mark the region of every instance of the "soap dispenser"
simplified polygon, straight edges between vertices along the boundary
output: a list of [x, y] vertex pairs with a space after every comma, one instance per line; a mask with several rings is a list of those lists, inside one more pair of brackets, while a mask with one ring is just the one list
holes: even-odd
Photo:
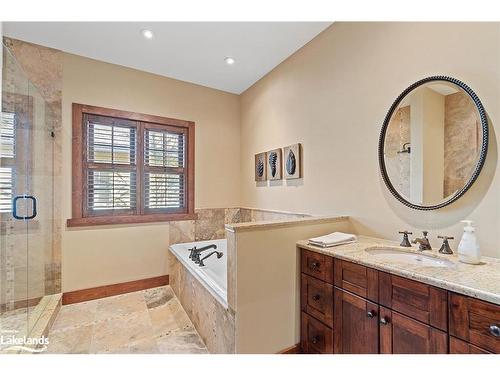
[[458, 247], [458, 256], [460, 261], [464, 263], [473, 264], [479, 264], [481, 260], [480, 248], [475, 233], [475, 229], [472, 225], [472, 221], [468, 220], [465, 220], [461, 223], [465, 223], [464, 232], [461, 240]]

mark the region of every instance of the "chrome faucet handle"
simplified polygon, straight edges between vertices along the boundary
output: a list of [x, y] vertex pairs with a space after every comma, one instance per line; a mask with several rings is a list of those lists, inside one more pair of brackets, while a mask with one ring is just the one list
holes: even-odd
[[449, 244], [448, 240], [453, 240], [454, 238], [455, 237], [448, 236], [444, 236], [438, 235], [439, 240], [440, 239], [443, 239], [443, 243], [440, 249], [439, 248], [439, 253], [444, 254], [453, 254], [453, 252], [450, 247]]
[[428, 233], [429, 232], [425, 230], [423, 231], [422, 232], [422, 233], [425, 239], [426, 238], [427, 238]]
[[406, 231], [399, 231], [399, 234], [403, 234], [403, 238], [401, 243], [400, 246], [403, 247], [411, 247], [411, 243], [409, 241], [408, 235], [414, 233], [404, 230]]

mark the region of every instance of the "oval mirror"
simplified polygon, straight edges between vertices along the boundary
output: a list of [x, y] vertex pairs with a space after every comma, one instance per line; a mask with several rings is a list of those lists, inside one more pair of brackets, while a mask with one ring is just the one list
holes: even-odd
[[436, 76], [423, 79], [410, 86], [397, 98], [386, 115], [379, 140], [379, 163], [384, 181], [391, 192], [400, 202], [415, 209], [428, 210], [444, 207], [458, 199], [467, 191], [477, 178], [486, 159], [488, 140], [488, 124], [484, 108], [475, 93], [464, 82], [445, 76]]

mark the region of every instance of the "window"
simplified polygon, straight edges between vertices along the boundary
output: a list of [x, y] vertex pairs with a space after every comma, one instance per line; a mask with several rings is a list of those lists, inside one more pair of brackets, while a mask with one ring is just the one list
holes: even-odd
[[178, 120], [76, 104], [73, 105], [73, 218], [68, 220], [68, 226], [150, 222], [189, 219], [194, 217], [194, 123], [188, 121]]

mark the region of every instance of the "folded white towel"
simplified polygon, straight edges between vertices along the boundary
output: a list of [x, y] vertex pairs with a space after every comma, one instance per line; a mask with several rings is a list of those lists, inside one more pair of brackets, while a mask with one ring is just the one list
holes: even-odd
[[339, 232], [334, 232], [327, 235], [309, 239], [309, 243], [313, 245], [324, 247], [328, 247], [337, 246], [350, 243], [356, 242], [357, 238], [356, 235]]

